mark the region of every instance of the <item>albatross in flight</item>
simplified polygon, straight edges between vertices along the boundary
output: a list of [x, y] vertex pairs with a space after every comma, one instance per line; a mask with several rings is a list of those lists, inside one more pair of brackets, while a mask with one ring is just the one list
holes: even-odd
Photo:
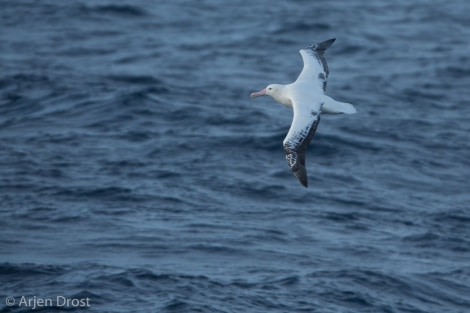
[[320, 43], [309, 46], [299, 51], [302, 57], [304, 65], [303, 69], [296, 81], [287, 85], [275, 84], [271, 84], [261, 91], [251, 93], [251, 98], [268, 95], [278, 102], [289, 107], [293, 108], [293, 121], [286, 137], [283, 142], [284, 149], [286, 153], [287, 162], [294, 174], [303, 186], [308, 187], [308, 182], [305, 164], [305, 154], [308, 146], [315, 132], [319, 122], [321, 113], [328, 114], [352, 114], [357, 112], [354, 106], [350, 104], [336, 101], [325, 94], [328, 76], [329, 72], [326, 60], [323, 55], [326, 49], [330, 47], [336, 39], [334, 38]]

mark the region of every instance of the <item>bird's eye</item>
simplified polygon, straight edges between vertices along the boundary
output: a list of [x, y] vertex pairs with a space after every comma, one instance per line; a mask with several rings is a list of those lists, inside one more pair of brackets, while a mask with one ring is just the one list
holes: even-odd
[[271, 86], [270, 88], [269, 86], [268, 90], [272, 90]]

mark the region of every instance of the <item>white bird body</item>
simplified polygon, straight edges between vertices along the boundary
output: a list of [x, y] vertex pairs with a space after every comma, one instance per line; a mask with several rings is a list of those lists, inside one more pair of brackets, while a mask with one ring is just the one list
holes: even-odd
[[315, 132], [320, 119], [320, 114], [352, 114], [357, 112], [354, 106], [348, 103], [336, 101], [325, 94], [329, 71], [326, 61], [323, 56], [324, 51], [336, 40], [331, 39], [308, 47], [299, 51], [305, 63], [303, 69], [296, 81], [288, 85], [274, 84], [268, 85], [264, 90], [250, 94], [252, 98], [266, 95], [270, 96], [278, 102], [293, 109], [294, 114], [292, 123], [288, 133], [283, 143], [286, 154], [286, 158], [288, 163], [298, 180], [307, 188], [308, 182], [305, 164], [305, 152]]

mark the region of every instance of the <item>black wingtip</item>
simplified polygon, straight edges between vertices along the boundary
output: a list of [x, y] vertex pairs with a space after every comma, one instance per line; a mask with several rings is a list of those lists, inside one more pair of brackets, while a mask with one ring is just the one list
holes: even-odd
[[335, 42], [336, 38], [332, 38], [325, 41], [315, 44], [312, 45], [307, 48], [309, 48], [315, 51], [322, 53], [327, 49]]
[[306, 168], [303, 166], [300, 167], [300, 168], [293, 172], [296, 177], [302, 185], [306, 188], [308, 188], [308, 179], [306, 171]]

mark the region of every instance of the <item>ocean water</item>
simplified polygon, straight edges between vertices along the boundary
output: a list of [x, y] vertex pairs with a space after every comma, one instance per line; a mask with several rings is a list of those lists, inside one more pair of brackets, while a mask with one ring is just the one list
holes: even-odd
[[[270, 1], [218, 1], [2, 0], [0, 14], [0, 312], [250, 312], [361, 312], [470, 313], [470, 26], [468, 1]], [[307, 154], [309, 189], [302, 188], [286, 164], [282, 143], [292, 120], [292, 111], [268, 98], [249, 99], [249, 93], [272, 83], [294, 82], [303, 65], [298, 49], [334, 37], [338, 39], [325, 54], [330, 70], [327, 94], [338, 100], [353, 103], [359, 112], [352, 116], [323, 116]]]

